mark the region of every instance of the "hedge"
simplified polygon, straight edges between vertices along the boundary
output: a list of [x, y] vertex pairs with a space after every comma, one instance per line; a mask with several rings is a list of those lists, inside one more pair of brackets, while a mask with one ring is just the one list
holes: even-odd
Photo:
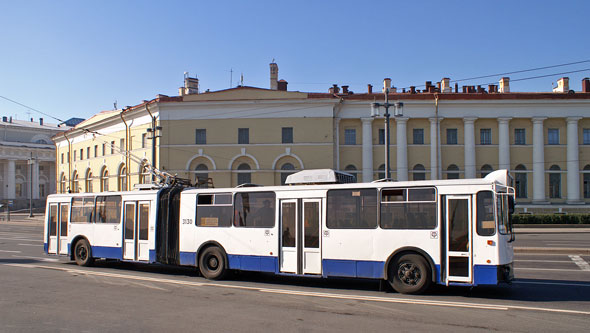
[[515, 224], [590, 224], [590, 214], [540, 214], [536, 215], [526, 214], [513, 214], [512, 217], [512, 223]]

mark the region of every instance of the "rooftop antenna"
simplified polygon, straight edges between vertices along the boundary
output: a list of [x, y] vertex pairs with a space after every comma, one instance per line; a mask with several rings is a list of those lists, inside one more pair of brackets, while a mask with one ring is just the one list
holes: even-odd
[[232, 88], [233, 82], [233, 68], [230, 68], [230, 88]]
[[115, 100], [113, 104], [114, 106], [114, 110], [117, 110], [117, 100]]
[[188, 76], [189, 78], [189, 72], [188, 71], [184, 71], [184, 78], [185, 80]]
[[240, 86], [244, 86], [244, 80], [243, 73], [241, 73], [240, 84]]

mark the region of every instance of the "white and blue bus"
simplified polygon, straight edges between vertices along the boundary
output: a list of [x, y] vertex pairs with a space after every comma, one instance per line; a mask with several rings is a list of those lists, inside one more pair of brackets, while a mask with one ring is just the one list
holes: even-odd
[[510, 185], [511, 178], [506, 170], [498, 170], [480, 179], [410, 181], [406, 182], [338, 183], [342, 175], [332, 170], [307, 170], [288, 177], [289, 186], [245, 186], [234, 188], [186, 188], [169, 186], [158, 189], [99, 193], [50, 195], [47, 201], [45, 239], [46, 253], [68, 255], [80, 265], [91, 265], [94, 259], [102, 258], [138, 262], [194, 266], [208, 279], [221, 279], [228, 270], [255, 271], [298, 276], [366, 278], [388, 281], [395, 290], [402, 293], [422, 293], [432, 284], [469, 286], [490, 285], [511, 281], [513, 277], [513, 232], [509, 218], [514, 204], [514, 190]]

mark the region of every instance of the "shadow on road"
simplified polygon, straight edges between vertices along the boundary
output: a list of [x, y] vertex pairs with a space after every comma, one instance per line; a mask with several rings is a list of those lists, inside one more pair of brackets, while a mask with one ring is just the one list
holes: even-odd
[[34, 259], [22, 258], [0, 258], [0, 264], [26, 264], [43, 263], [43, 261]]

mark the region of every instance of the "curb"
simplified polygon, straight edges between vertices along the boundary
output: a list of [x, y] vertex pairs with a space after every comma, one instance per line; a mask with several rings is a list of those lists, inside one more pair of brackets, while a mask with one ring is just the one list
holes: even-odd
[[590, 255], [590, 248], [563, 248], [541, 247], [513, 247], [514, 253], [532, 253], [545, 254], [549, 253], [554, 254], [573, 254]]

